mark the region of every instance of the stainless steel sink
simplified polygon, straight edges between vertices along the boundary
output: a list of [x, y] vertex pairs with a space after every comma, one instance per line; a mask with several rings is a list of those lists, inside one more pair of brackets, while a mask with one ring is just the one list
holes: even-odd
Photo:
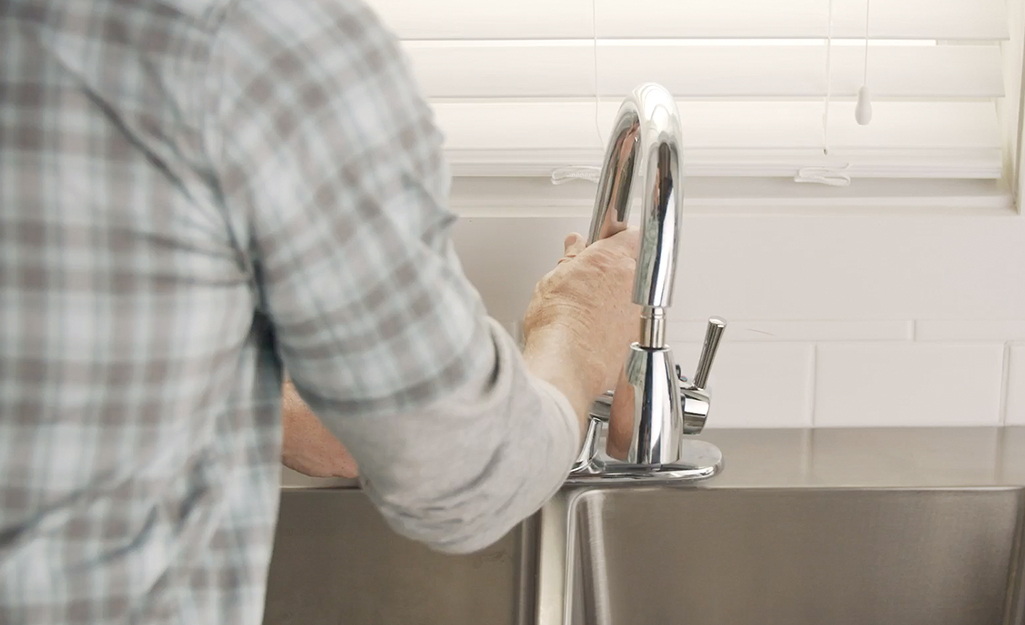
[[707, 436], [724, 451], [727, 467], [722, 475], [694, 487], [566, 489], [492, 548], [471, 556], [443, 556], [393, 534], [355, 484], [290, 478], [284, 487], [266, 605], [265, 625], [1025, 625], [1025, 428], [911, 429], [719, 431]]
[[610, 490], [579, 493], [570, 501], [571, 537], [569, 541], [572, 593], [567, 594], [567, 614], [574, 625], [649, 625], [653, 624], [728, 625], [1018, 625], [1025, 622], [1020, 606], [1023, 569], [1022, 542], [1025, 525], [1025, 488], [935, 489], [812, 489]]
[[363, 493], [354, 489], [283, 490], [265, 609], [264, 625], [519, 625], [533, 618], [533, 584], [535, 545], [534, 523], [523, 523], [491, 548], [469, 556], [445, 556], [392, 533]]

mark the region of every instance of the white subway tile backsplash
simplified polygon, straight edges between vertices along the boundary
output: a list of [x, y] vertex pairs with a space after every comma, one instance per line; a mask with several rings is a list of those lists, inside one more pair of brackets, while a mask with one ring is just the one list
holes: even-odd
[[[708, 315], [722, 315], [731, 322], [713, 376], [716, 396], [709, 427], [928, 425], [1000, 424], [1025, 424], [1025, 288], [1025, 220], [1018, 216], [947, 217], [908, 215], [687, 214], [684, 218], [674, 307], [670, 308], [668, 333], [684, 371], [692, 372]], [[564, 234], [588, 229], [589, 209], [557, 201], [542, 205], [509, 192], [508, 210], [494, 204], [483, 211], [468, 210], [479, 200], [456, 184], [452, 202], [463, 214], [452, 234], [465, 271], [480, 292], [490, 314], [503, 321], [514, 336], [536, 281], [561, 257]], [[1008, 348], [1007, 367], [1003, 366], [1004, 344], [1021, 341]]]
[[[708, 423], [708, 428], [748, 427], [752, 428], [811, 427], [811, 400], [814, 345], [797, 343], [723, 343], [713, 365], [709, 383], [713, 398]], [[674, 343], [674, 355], [686, 376], [692, 374], [700, 351], [700, 343]]]
[[925, 320], [915, 321], [915, 341], [1025, 341], [1025, 319], [1014, 319], [992, 320], [988, 319], [962, 320]]
[[821, 427], [994, 425], [1000, 424], [1000, 402], [1003, 361], [1003, 345], [998, 343], [965, 344], [961, 343], [850, 343], [822, 344], [817, 347], [814, 424]]
[[1025, 344], [1015, 344], [1010, 346], [1010, 351], [1008, 363], [1008, 372], [1006, 380], [1007, 387], [1006, 392], [1006, 413], [1005, 424], [1010, 425], [1025, 425]]
[[[669, 318], [681, 320], [699, 320], [712, 314], [738, 320], [840, 320], [965, 318], [1025, 319], [1025, 220], [1019, 216], [993, 217], [880, 216], [718, 215], [687, 215], [683, 218], [675, 302]], [[482, 294], [490, 312], [499, 318], [510, 319], [522, 314], [537, 278], [549, 271], [561, 254], [564, 235], [571, 231], [587, 231], [590, 215], [560, 216], [557, 207], [519, 208], [501, 216], [460, 218], [453, 232], [454, 243], [468, 275]]]
[[588, 217], [574, 218], [463, 218], [458, 221], [453, 233], [453, 242], [467, 276], [480, 293], [490, 315], [501, 320], [521, 319], [537, 281], [554, 267], [563, 254], [563, 243], [567, 233], [584, 231], [588, 226]]
[[[819, 321], [785, 320], [747, 321], [728, 320], [729, 324], [723, 341], [763, 342], [770, 341], [903, 341], [912, 339], [914, 326], [912, 320], [851, 320]], [[705, 332], [706, 321], [669, 321], [667, 331], [671, 340], [700, 342]]]

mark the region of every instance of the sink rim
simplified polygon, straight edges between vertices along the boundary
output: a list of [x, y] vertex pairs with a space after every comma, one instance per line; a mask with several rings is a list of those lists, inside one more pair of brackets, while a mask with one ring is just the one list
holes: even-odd
[[[671, 488], [739, 488], [842, 487], [865, 488], [940, 487], [1025, 486], [1025, 426], [996, 427], [856, 428], [823, 428], [719, 429], [707, 430], [698, 440], [708, 440], [722, 450], [725, 466], [721, 473], [694, 485], [665, 485]], [[360, 489], [359, 479], [310, 478], [284, 468], [281, 479], [281, 489]], [[582, 487], [568, 482], [563, 488], [564, 492]], [[605, 488], [610, 484], [587, 484], [585, 488]]]
[[[538, 618], [537, 623], [567, 625], [574, 622], [573, 616], [578, 559], [582, 558], [579, 538], [581, 509], [590, 500], [610, 495], [700, 495], [726, 494], [735, 495], [747, 492], [791, 494], [902, 493], [965, 493], [998, 492], [1016, 493], [1018, 501], [1017, 526], [1013, 533], [1008, 555], [1010, 564], [1005, 608], [1007, 623], [1025, 623], [1025, 584], [1020, 583], [1025, 576], [1025, 484], [995, 484], [975, 486], [832, 486], [801, 485], [785, 487], [771, 486], [711, 486], [708, 482], [675, 486], [652, 486], [628, 488], [612, 484], [601, 487], [580, 487], [560, 493], [556, 499], [561, 500], [564, 537], [560, 545], [562, 552], [562, 569], [557, 580], [560, 605], [558, 620], [541, 620], [542, 601], [552, 601], [553, 593], [545, 594], [541, 575], [552, 573], [538, 570]], [[552, 548], [544, 542], [546, 533], [543, 529], [539, 549]], [[547, 534], [551, 533], [551, 519], [542, 519], [542, 527], [547, 523]]]

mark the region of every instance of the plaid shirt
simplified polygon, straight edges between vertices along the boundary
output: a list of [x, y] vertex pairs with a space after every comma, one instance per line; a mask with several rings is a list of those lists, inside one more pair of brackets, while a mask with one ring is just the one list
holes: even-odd
[[[551, 413], [554, 393], [527, 395], [526, 404], [470, 431], [489, 457], [435, 477], [464, 481], [443, 484], [445, 506], [421, 496], [431, 465], [389, 419], [438, 402], [499, 366], [493, 331], [452, 253], [448, 233], [454, 217], [446, 208], [448, 179], [430, 110], [417, 93], [396, 43], [365, 6], [351, 0], [0, 0], [0, 624], [121, 623], [258, 624], [278, 502], [281, 370], [286, 367], [306, 400], [351, 448], [368, 480], [368, 490], [397, 528], [440, 545], [463, 517], [417, 516], [417, 510], [460, 510], [452, 501], [506, 455], [495, 452], [532, 436], [536, 443], [524, 463], [555, 466], [538, 491], [529, 472], [506, 470], [504, 491], [534, 492], [515, 507], [491, 500], [479, 506], [507, 509], [506, 526], [538, 505], [573, 457], [572, 426], [564, 419], [547, 438], [537, 421], [514, 415]], [[415, 434], [429, 444], [442, 440], [443, 410]], [[478, 530], [495, 518], [479, 514], [465, 524]]]

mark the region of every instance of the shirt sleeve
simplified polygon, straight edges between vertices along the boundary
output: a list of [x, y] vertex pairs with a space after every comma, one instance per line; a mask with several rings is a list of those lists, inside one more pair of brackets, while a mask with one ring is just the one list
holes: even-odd
[[462, 553], [482, 549], [497, 540], [551, 497], [564, 482], [581, 443], [578, 419], [565, 396], [549, 384], [526, 373], [512, 338], [492, 321], [493, 349], [487, 366], [470, 377], [469, 381], [429, 406], [388, 416], [386, 436], [379, 436], [378, 424], [367, 420], [352, 420], [343, 434], [358, 442], [367, 464], [358, 457], [364, 488], [397, 531], [444, 551]]
[[504, 331], [490, 323], [478, 295], [463, 274], [448, 236], [455, 217], [447, 208], [449, 177], [441, 151], [442, 140], [395, 40], [362, 3], [343, 0], [282, 3], [275, 0], [239, 1], [223, 26], [213, 66], [219, 68], [215, 89], [220, 132], [210, 142], [219, 157], [219, 184], [243, 258], [253, 276], [255, 306], [273, 322], [278, 353], [300, 393], [334, 434], [344, 441], [361, 467], [368, 491], [397, 529], [439, 548], [460, 551], [484, 546], [538, 507], [564, 479], [579, 442], [576, 419], [562, 394], [527, 374], [519, 354]]

